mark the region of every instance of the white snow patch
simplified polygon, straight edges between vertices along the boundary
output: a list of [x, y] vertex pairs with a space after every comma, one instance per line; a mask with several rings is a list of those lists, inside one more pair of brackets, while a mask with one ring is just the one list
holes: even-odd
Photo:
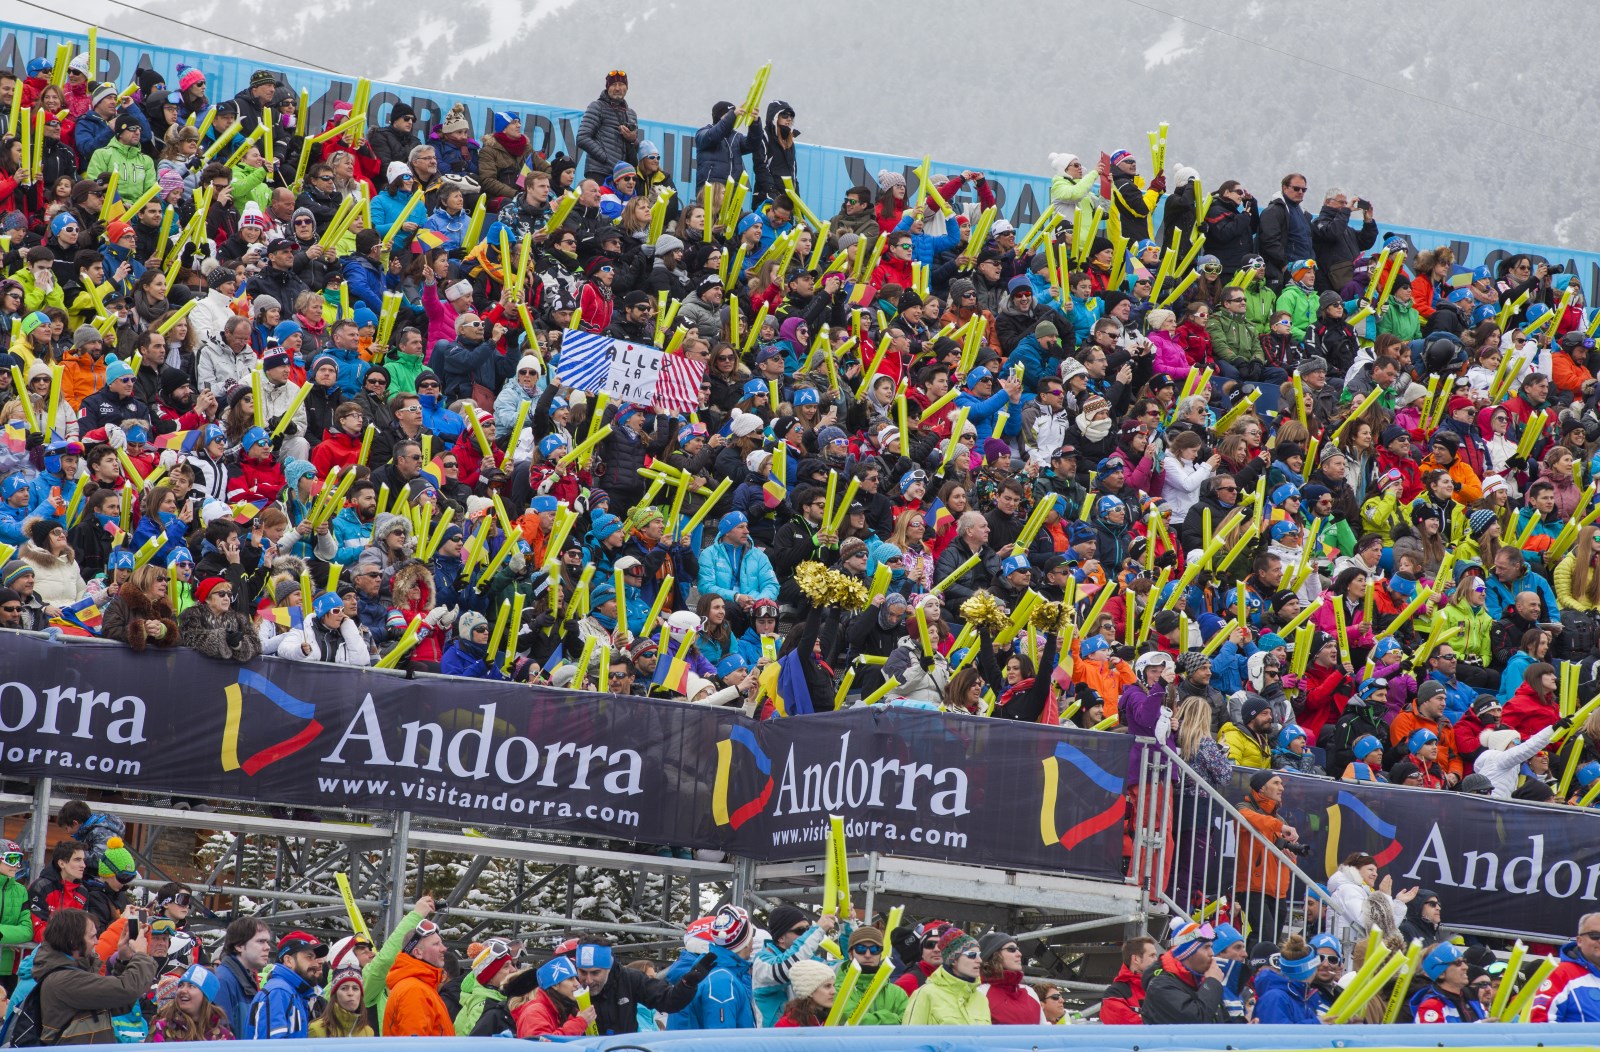
[[1183, 25], [1174, 23], [1143, 51], [1146, 71], [1158, 66], [1170, 64], [1195, 51], [1194, 47], [1185, 47]]

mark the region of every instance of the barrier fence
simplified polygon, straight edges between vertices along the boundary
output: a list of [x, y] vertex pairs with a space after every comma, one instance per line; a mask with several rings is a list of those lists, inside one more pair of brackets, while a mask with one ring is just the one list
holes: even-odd
[[[720, 851], [764, 863], [821, 858], [828, 814], [845, 814], [849, 850], [1139, 884], [1153, 906], [1190, 914], [1224, 898], [1257, 929], [1319, 917], [1320, 884], [1351, 851], [1373, 854], [1398, 888], [1421, 884], [1438, 892], [1449, 925], [1564, 940], [1600, 895], [1600, 815], [1575, 809], [1289, 775], [1281, 814], [1308, 850], [1292, 855], [1251, 835], [1239, 815], [1250, 771], [1214, 788], [1172, 753], [1122, 736], [886, 706], [765, 722], [684, 703], [265, 659], [243, 667], [212, 661], [191, 650], [137, 653], [117, 644], [5, 632], [0, 647], [0, 762], [7, 775], [148, 792], [399, 813]], [[1285, 882], [1265, 892], [1238, 875], [1269, 861]]]
[[[125, 87], [132, 82], [135, 69], [146, 67], [162, 71], [174, 88], [178, 63], [200, 68], [207, 77], [209, 99], [216, 104], [246, 88], [253, 71], [266, 67], [283, 76], [295, 88], [309, 91], [309, 128], [319, 128], [332, 116], [334, 103], [354, 96], [355, 80], [304, 68], [243, 60], [229, 56], [142, 45], [99, 33], [94, 76]], [[465, 103], [479, 138], [492, 127], [492, 112], [506, 109], [520, 115], [533, 149], [552, 157], [558, 150], [579, 159], [576, 139], [583, 110], [508, 99], [468, 95], [374, 80], [368, 113], [370, 129], [384, 127], [389, 109], [397, 102], [406, 102], [417, 112], [417, 134], [424, 136], [458, 102]], [[796, 145], [797, 185], [811, 206], [825, 218], [837, 211], [847, 189], [864, 184], [876, 190], [876, 174], [881, 168], [909, 175], [920, 165], [920, 158], [805, 143]], [[1521, 251], [1577, 274], [1592, 304], [1600, 291], [1600, 253], [1394, 224], [1380, 214], [1381, 231], [1407, 236], [1417, 250], [1450, 243], [1461, 266], [1492, 265], [1509, 253]], [[1034, 222], [1049, 202], [1049, 176], [994, 170], [977, 158], [960, 163], [935, 159], [930, 171], [937, 175], [972, 169], [984, 171], [995, 196], [999, 215], [1020, 229]], [[656, 143], [662, 153], [662, 167], [684, 194], [695, 189], [695, 127], [651, 120], [648, 84], [639, 84], [636, 92], [642, 137]], [[45, 31], [17, 23], [0, 22], [0, 67], [21, 71], [32, 57], [54, 58], [57, 46], [66, 41], [80, 51], [88, 45], [86, 35]], [[597, 58], [584, 83], [598, 84], [603, 66]], [[1229, 172], [1207, 173], [1207, 186], [1229, 176]], [[970, 192], [957, 196], [958, 206], [976, 201]]]

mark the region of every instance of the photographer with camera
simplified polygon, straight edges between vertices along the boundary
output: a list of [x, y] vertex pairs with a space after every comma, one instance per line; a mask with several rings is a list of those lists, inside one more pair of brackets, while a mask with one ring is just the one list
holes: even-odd
[[[1342, 189], [1333, 186], [1325, 192], [1322, 208], [1310, 225], [1316, 263], [1316, 291], [1339, 291], [1354, 278], [1356, 258], [1376, 244], [1378, 232], [1371, 202], [1358, 197], [1352, 198]], [[1363, 214], [1360, 230], [1351, 226], [1352, 205]]]
[[1291, 868], [1260, 842], [1265, 839], [1280, 851], [1299, 857], [1310, 854], [1311, 845], [1300, 843], [1298, 831], [1279, 817], [1285, 790], [1285, 780], [1275, 771], [1261, 769], [1251, 776], [1249, 789], [1239, 807], [1240, 813], [1262, 840], [1246, 835], [1240, 835], [1236, 890], [1242, 914], [1263, 941], [1276, 941], [1286, 920], [1294, 879]]

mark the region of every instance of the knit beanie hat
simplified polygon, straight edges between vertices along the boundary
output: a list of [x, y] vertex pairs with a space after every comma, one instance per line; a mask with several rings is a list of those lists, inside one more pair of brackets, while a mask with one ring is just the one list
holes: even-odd
[[833, 971], [826, 965], [817, 960], [804, 959], [791, 966], [789, 973], [789, 983], [795, 999], [809, 998], [820, 987], [833, 980]]
[[850, 935], [846, 949], [852, 950], [859, 945], [877, 945], [881, 947], [885, 945], [885, 936], [881, 929], [870, 925], [864, 925], [854, 929]]
[[1169, 949], [1175, 959], [1180, 961], [1184, 960], [1204, 944], [1209, 944], [1215, 940], [1215, 932], [1210, 924], [1189, 923], [1172, 935]]
[[115, 876], [120, 873], [137, 873], [137, 864], [135, 858], [125, 846], [121, 837], [112, 837], [108, 841], [97, 870], [101, 876]]
[[809, 922], [808, 916], [801, 910], [795, 907], [787, 905], [780, 905], [770, 910], [768, 914], [766, 927], [770, 935], [775, 939], [802, 923]]
[[938, 947], [942, 955], [943, 967], [947, 970], [952, 970], [951, 966], [955, 960], [968, 951], [976, 951], [980, 948], [977, 940], [959, 928], [951, 927], [940, 938]]
[[886, 193], [897, 187], [904, 189], [906, 185], [904, 176], [900, 173], [884, 169], [877, 172], [877, 182], [880, 190]]

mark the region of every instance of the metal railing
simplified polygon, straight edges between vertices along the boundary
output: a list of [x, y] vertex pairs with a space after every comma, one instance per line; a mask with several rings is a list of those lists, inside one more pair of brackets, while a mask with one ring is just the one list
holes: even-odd
[[1287, 931], [1298, 930], [1308, 937], [1335, 927], [1332, 899], [1281, 842], [1264, 836], [1232, 801], [1168, 746], [1152, 743], [1143, 753], [1135, 805], [1135, 842], [1132, 872], [1149, 893], [1152, 906], [1159, 904], [1176, 916], [1212, 922], [1229, 922], [1250, 941], [1278, 941]]

